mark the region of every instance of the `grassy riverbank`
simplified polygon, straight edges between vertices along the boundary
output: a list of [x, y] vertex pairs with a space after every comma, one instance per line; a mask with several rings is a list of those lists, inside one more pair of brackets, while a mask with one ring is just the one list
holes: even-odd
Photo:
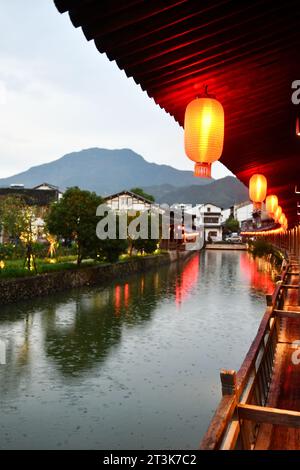
[[[10, 279], [34, 276], [41, 274], [62, 271], [76, 270], [94, 266], [100, 266], [108, 263], [103, 260], [97, 260], [87, 259], [83, 260], [79, 266], [76, 264], [76, 255], [70, 255], [68, 256], [63, 256], [55, 258], [37, 258], [35, 261], [36, 265], [36, 269], [29, 270], [25, 267], [23, 259], [8, 260], [4, 262], [0, 271], [0, 279]], [[156, 250], [156, 252], [150, 255], [146, 254], [142, 255], [136, 255], [130, 256], [126, 254], [120, 256], [118, 262], [126, 262], [132, 259], [150, 256], [158, 256], [166, 252], [163, 250]]]
[[[194, 253], [189, 251], [185, 252], [175, 252], [157, 253], [149, 255], [129, 256], [113, 263], [88, 261], [83, 263], [79, 266], [73, 263], [67, 263], [67, 270], [65, 263], [49, 264], [46, 268], [39, 266], [40, 272], [36, 275], [32, 272], [17, 276], [15, 271], [10, 273], [11, 277], [8, 276], [0, 278], [0, 305], [43, 296], [70, 289], [75, 289], [87, 286], [95, 286], [104, 285], [116, 279], [120, 279], [126, 276], [142, 272], [147, 272], [152, 269], [156, 269], [163, 265], [178, 261], [184, 261], [190, 257]], [[48, 269], [42, 273], [41, 269]]]

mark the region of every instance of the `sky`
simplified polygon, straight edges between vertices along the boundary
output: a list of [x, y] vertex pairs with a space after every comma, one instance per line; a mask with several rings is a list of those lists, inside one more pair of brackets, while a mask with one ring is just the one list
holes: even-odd
[[[111, 148], [130, 148], [144, 157], [147, 161], [162, 164], [167, 164], [180, 169], [192, 170], [194, 165], [185, 155], [183, 145], [183, 131], [177, 123], [154, 103], [147, 95], [112, 62], [98, 52], [93, 42], [86, 40], [80, 28], [74, 29], [67, 14], [60, 15], [52, 0], [0, 0], [0, 178], [10, 176], [34, 166], [55, 160], [68, 153], [90, 147]], [[213, 164], [212, 177], [219, 178], [231, 174], [221, 162]]]

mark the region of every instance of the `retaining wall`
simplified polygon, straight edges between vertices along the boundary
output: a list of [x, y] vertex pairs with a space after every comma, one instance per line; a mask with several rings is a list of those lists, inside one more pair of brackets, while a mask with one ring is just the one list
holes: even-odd
[[194, 252], [171, 252], [164, 254], [130, 259], [125, 261], [112, 264], [104, 264], [97, 266], [81, 267], [77, 269], [38, 274], [40, 275], [21, 278], [0, 280], [0, 305], [27, 299], [48, 295], [59, 291], [86, 286], [101, 285], [118, 278], [124, 277], [133, 273], [144, 272], [166, 264], [186, 259], [191, 256]]

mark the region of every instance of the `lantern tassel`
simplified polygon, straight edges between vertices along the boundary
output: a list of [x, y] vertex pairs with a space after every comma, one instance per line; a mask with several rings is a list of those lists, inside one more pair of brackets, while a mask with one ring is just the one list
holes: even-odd
[[194, 176], [202, 178], [211, 178], [211, 163], [197, 162], [196, 164], [195, 162], [194, 175]]

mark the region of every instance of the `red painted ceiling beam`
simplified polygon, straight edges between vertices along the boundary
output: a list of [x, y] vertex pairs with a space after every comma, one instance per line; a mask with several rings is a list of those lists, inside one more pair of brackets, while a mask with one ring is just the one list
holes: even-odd
[[253, 172], [263, 172], [268, 179], [269, 191], [277, 194], [291, 224], [298, 224], [295, 189], [296, 183], [300, 188], [300, 138], [295, 136], [295, 119], [299, 108], [291, 103], [291, 82], [300, 78], [300, 5], [298, 0], [290, 0], [279, 3], [269, 0], [247, 0], [240, 2], [229, 0], [157, 0], [153, 1], [143, 0], [53, 0], [60, 12], [68, 11], [72, 22], [76, 26], [81, 26], [87, 39], [94, 39], [98, 51], [103, 52], [140, 85], [156, 103], [182, 125], [186, 106], [207, 83], [225, 108], [225, 144], [221, 161], [246, 184]]

